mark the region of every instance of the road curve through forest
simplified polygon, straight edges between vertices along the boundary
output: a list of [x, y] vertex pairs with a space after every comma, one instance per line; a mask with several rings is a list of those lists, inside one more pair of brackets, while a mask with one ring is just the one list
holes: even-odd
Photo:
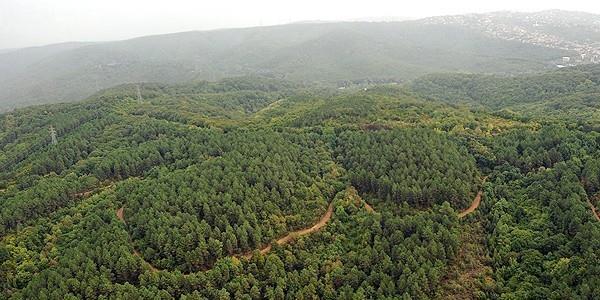
[[462, 218], [473, 212], [477, 209], [480, 204], [483, 192], [481, 189], [477, 194], [469, 208], [459, 213], [459, 218]]
[[[592, 213], [598, 222], [599, 220], [600, 222], [600, 213], [596, 208], [594, 204], [592, 203], [591, 198], [596, 198], [600, 197], [600, 193], [598, 193], [593, 196], [587, 196], [586, 199], [590, 208]], [[583, 178], [580, 178], [580, 182], [584, 190], [586, 190], [586, 186], [585, 181], [587, 181]], [[587, 190], [586, 193], [587, 195]]]
[[[140, 257], [144, 263], [148, 266], [151, 271], [154, 272], [160, 271], [161, 270], [155, 267], [144, 259], [141, 255], [139, 251], [136, 251], [138, 250], [134, 248], [133, 250], [133, 254], [136, 256]], [[117, 218], [125, 224], [126, 224], [126, 222], [124, 218], [124, 206], [123, 206], [116, 211], [116, 214]]]
[[[301, 236], [310, 234], [315, 232], [319, 230], [327, 224], [331, 218], [333, 213], [333, 201], [329, 205], [327, 210], [324, 215], [320, 218], [318, 222], [311, 226], [311, 227], [291, 232], [275, 241], [279, 245], [284, 245], [288, 243]], [[153, 273], [160, 270], [151, 264], [143, 259], [140, 253], [135, 249], [133, 251], [134, 255], [140, 257], [150, 268]], [[126, 224], [124, 217], [124, 206], [116, 210], [116, 215], [119, 220]], [[252, 257], [254, 251], [249, 251], [242, 254], [234, 255], [232, 256], [237, 257], [242, 257], [248, 259]], [[268, 244], [259, 250], [262, 254], [268, 253], [272, 248], [272, 244]]]
[[[328, 223], [332, 216], [333, 210], [333, 202], [331, 202], [328, 207], [326, 213], [321, 217], [319, 221], [312, 226], [308, 228], [303, 229], [291, 232], [284, 236], [276, 240], [275, 243], [279, 245], [283, 245], [288, 243], [293, 240], [301, 236], [310, 234], [315, 232], [319, 230], [323, 227]], [[269, 252], [272, 248], [272, 244], [269, 244], [259, 250], [261, 254], [265, 254]], [[253, 251], [250, 251], [240, 255], [234, 255], [237, 257], [243, 257], [249, 259], [252, 257]]]
[[597, 221], [600, 221], [600, 215], [593, 203], [591, 202], [589, 198], [588, 197], [587, 201], [590, 206], [591, 210]]
[[117, 218], [124, 223], [126, 223], [124, 219], [124, 206], [120, 208], [116, 211]]
[[[463, 218], [476, 210], [479, 206], [481, 202], [481, 199], [483, 195], [483, 185], [476, 195], [469, 208], [466, 209], [462, 211], [458, 214], [459, 218]], [[482, 182], [482, 186], [487, 180], [488, 176], [484, 176]]]
[[104, 191], [105, 190], [111, 188], [115, 186], [115, 182], [97, 187], [87, 190], [72, 194], [73, 197], [82, 198], [86, 198], [95, 193]]
[[[333, 202], [331, 202], [328, 207], [325, 213], [315, 224], [310, 227], [290, 232], [274, 242], [278, 245], [284, 245], [299, 237], [313, 233], [320, 230], [322, 228], [330, 221], [333, 213]], [[480, 204], [483, 192], [481, 189], [477, 194], [469, 208], [459, 213], [459, 218], [462, 218], [476, 210]], [[160, 270], [145, 260], [135, 248], [132, 253], [139, 257], [147, 264], [151, 271], [155, 272]], [[126, 224], [124, 216], [124, 206], [123, 206], [116, 210], [116, 215], [119, 220]], [[253, 255], [254, 250], [239, 254], [238, 254], [232, 256], [238, 258], [242, 257], [246, 259], [251, 259]], [[261, 254], [265, 254], [271, 251], [273, 245], [270, 243], [259, 250]], [[369, 204], [365, 202], [365, 209], [369, 212], [374, 212], [374, 209]], [[592, 205], [594, 212], [595, 214], [595, 209]], [[600, 219], [596, 213], [596, 217]]]

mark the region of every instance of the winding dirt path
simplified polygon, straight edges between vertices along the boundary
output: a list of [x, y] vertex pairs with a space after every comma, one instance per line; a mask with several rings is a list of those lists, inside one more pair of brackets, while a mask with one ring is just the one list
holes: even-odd
[[124, 219], [124, 206], [120, 208], [116, 211], [116, 215], [119, 220], [126, 224], [125, 220]]
[[[586, 190], [586, 195], [587, 195], [586, 199], [590, 208], [592, 213], [598, 222], [599, 220], [600, 222], [600, 213], [596, 208], [594, 204], [592, 203], [591, 198], [600, 198], [600, 193], [598, 193], [592, 196], [589, 196]], [[580, 182], [585, 192], [586, 188], [586, 184], [587, 180], [584, 178], [580, 178]]]
[[115, 185], [114, 181], [113, 183], [107, 184], [102, 185], [88, 190], [72, 194], [73, 197], [82, 198], [86, 198], [95, 193], [98, 193], [115, 186]]
[[[325, 213], [315, 224], [310, 227], [290, 232], [284, 236], [279, 238], [274, 242], [278, 245], [284, 245], [291, 242], [299, 237], [313, 233], [320, 230], [322, 228], [329, 222], [333, 214], [333, 202], [330, 202]], [[480, 204], [483, 192], [481, 189], [477, 194], [469, 208], [459, 213], [459, 218], [462, 218], [476, 210]], [[152, 272], [161, 271], [145, 260], [138, 251], [134, 247], [133, 254], [141, 258], [143, 262], [147, 265]], [[231, 255], [230, 257], [250, 259], [252, 258], [254, 250], [239, 254]], [[126, 223], [124, 216], [124, 206], [116, 210], [116, 217], [125, 224]], [[259, 250], [261, 254], [265, 254], [271, 251], [272, 247], [271, 242]], [[375, 212], [372, 206], [365, 202], [364, 202], [366, 210], [371, 213]], [[594, 213], [596, 209], [592, 206]], [[596, 213], [596, 217], [600, 219]]]
[[591, 209], [591, 210], [597, 221], [600, 221], [600, 214], [597, 210], [593, 203], [591, 202], [589, 198], [588, 197], [587, 201]]
[[365, 208], [367, 212], [371, 213], [375, 212], [375, 211], [371, 205], [370, 205], [366, 202], [364, 202]]
[[295, 231], [294, 231], [279, 239], [275, 242], [279, 245], [282, 245], [287, 243], [298, 237], [305, 235], [310, 234], [319, 230], [326, 225], [331, 218], [333, 211], [333, 203], [330, 203], [326, 212], [317, 223], [312, 226], [311, 227]]
[[[308, 228], [302, 229], [296, 231], [290, 232], [286, 235], [276, 240], [275, 243], [279, 245], [284, 245], [292, 241], [301, 236], [310, 234], [315, 232], [319, 230], [327, 224], [331, 218], [333, 213], [333, 201], [329, 205], [327, 210], [323, 216], [319, 220], [319, 221], [312, 226]], [[145, 260], [138, 251], [134, 247], [133, 254], [141, 258], [150, 269], [151, 271], [155, 272], [160, 270]], [[126, 224], [124, 217], [124, 206], [116, 210], [116, 215], [119, 220]], [[232, 257], [251, 259], [253, 255], [253, 251], [249, 251], [242, 254], [233, 255]], [[268, 244], [259, 250], [262, 254], [268, 253], [272, 248], [272, 244]]]
[[[279, 245], [283, 245], [288, 243], [301, 236], [310, 234], [315, 232], [319, 230], [323, 227], [328, 223], [332, 216], [333, 210], [333, 203], [330, 203], [326, 212], [317, 223], [312, 226], [308, 228], [303, 229], [291, 232], [275, 241], [275, 243]], [[271, 243], [260, 249], [260, 253], [265, 254], [271, 250], [272, 246]], [[253, 252], [247, 252], [241, 255], [234, 255], [237, 257], [243, 257], [249, 259], [252, 257]]]
[[470, 207], [463, 211], [458, 214], [459, 218], [462, 218], [475, 211], [478, 207], [480, 205], [481, 199], [483, 192], [481, 189], [477, 194], [472, 203]]
[[[160, 271], [161, 270], [155, 267], [144, 259], [141, 255], [139, 251], [136, 250], [138, 249], [133, 248], [133, 254], [136, 256], [140, 257], [146, 266], [153, 272], [154, 272]], [[117, 218], [125, 224], [126, 224], [126, 222], [124, 218], [124, 206], [123, 206], [116, 211], [116, 214]]]
[[271, 103], [265, 107], [259, 110], [252, 114], [255, 116], [257, 116], [264, 112], [272, 109], [280, 105], [280, 103], [284, 100], [286, 100], [283, 98]]
[[[483, 187], [481, 187], [471, 204], [470, 207], [462, 211], [458, 214], [459, 218], [463, 218], [464, 217], [475, 211], [479, 206], [481, 202], [481, 199], [483, 195]], [[484, 185], [487, 180], [488, 176], [484, 176], [482, 182], [482, 186]]]

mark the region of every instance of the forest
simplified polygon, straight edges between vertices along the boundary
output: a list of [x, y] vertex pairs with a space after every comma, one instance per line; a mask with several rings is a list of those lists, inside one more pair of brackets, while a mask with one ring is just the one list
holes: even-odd
[[[600, 68], [578, 67], [552, 72], [511, 77], [470, 74], [432, 74], [403, 85], [378, 83], [335, 89], [260, 77], [243, 77], [175, 85], [152, 83], [120, 85], [100, 92], [82, 102], [25, 107], [0, 115], [0, 299], [600, 299], [600, 139], [599, 118]], [[55, 129], [56, 144], [49, 128]]]

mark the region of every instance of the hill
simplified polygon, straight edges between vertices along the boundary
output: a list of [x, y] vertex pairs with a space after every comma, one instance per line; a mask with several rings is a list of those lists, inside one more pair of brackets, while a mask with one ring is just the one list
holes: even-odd
[[524, 117], [531, 117], [544, 120], [553, 119], [561, 119], [569, 123], [577, 120], [577, 125], [598, 129], [597, 124], [600, 119], [600, 108], [598, 100], [600, 96], [600, 65], [590, 65], [562, 69], [545, 73], [520, 76], [499, 76], [475, 74], [436, 74], [428, 75], [413, 81], [410, 85], [414, 92], [423, 97], [456, 105], [466, 105], [476, 108], [482, 108], [509, 115], [515, 112]]
[[[572, 125], [592, 116], [556, 109], [557, 119], [541, 114], [524, 115], [526, 110], [501, 115], [497, 110], [520, 103], [542, 105], [560, 95], [566, 105], [579, 86], [594, 85], [595, 70], [580, 68], [516, 78], [479, 75], [459, 75], [483, 88], [474, 96], [456, 86], [426, 85], [464, 98], [467, 105], [460, 105], [450, 96], [392, 84], [340, 90], [265, 78], [246, 77], [184, 84], [126, 84], [102, 91], [82, 102], [34, 106], [0, 114], [0, 299], [93, 299], [97, 298], [224, 299], [323, 299], [429, 298], [549, 299], [592, 299], [600, 295], [600, 224], [592, 212], [600, 189], [600, 134], [593, 129]], [[534, 81], [546, 94], [523, 93]], [[513, 95], [493, 101], [498, 94], [494, 84]]]
[[423, 20], [430, 24], [459, 25], [478, 30], [489, 36], [493, 36], [505, 40], [519, 41], [523, 43], [558, 49], [574, 51], [574, 55], [569, 57], [569, 60], [559, 62], [565, 65], [570, 65], [586, 63], [600, 63], [600, 46], [597, 42], [600, 37], [600, 16], [588, 13], [556, 10], [548, 10], [531, 13], [527, 13], [506, 11], [480, 14], [473, 14], [435, 17]]
[[[563, 56], [578, 56], [576, 49], [562, 48], [491, 34], [484, 26], [445, 21], [441, 18], [399, 22], [363, 22], [296, 24], [266, 27], [179, 33], [87, 45], [64, 45], [18, 50], [0, 54], [0, 110], [32, 104], [62, 102], [79, 100], [107, 87], [131, 82], [161, 82], [172, 83], [202, 80], [213, 80], [232, 76], [259, 75], [296, 81], [317, 82], [329, 85], [345, 85], [351, 82], [376, 81], [402, 81], [433, 72], [454, 72], [517, 73], [554, 68]], [[580, 36], [594, 38], [593, 32], [581, 31]], [[515, 22], [524, 16], [510, 16]], [[554, 19], [549, 19], [548, 26], [554, 24]], [[557, 19], [557, 29], [562, 26]]]

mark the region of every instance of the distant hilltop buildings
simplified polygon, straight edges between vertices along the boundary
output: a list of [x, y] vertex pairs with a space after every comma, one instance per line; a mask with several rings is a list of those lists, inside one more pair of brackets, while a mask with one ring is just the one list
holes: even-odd
[[600, 34], [600, 16], [592, 14], [553, 10], [534, 13], [504, 12], [435, 17], [424, 20], [430, 24], [452, 24], [465, 26], [483, 31], [486, 34], [503, 40], [518, 41], [523, 43], [574, 52], [574, 55], [557, 58], [556, 63], [557, 68], [582, 64], [600, 64], [600, 42], [590, 37], [588, 33]]
[[567, 56], [562, 57], [561, 62], [562, 63], [555, 65], [560, 68], [570, 66], [574, 66], [584, 64], [599, 64], [600, 62], [600, 53], [596, 54], [596, 53], [587, 54], [589, 53], [581, 53], [580, 55], [575, 57], [575, 58]]

